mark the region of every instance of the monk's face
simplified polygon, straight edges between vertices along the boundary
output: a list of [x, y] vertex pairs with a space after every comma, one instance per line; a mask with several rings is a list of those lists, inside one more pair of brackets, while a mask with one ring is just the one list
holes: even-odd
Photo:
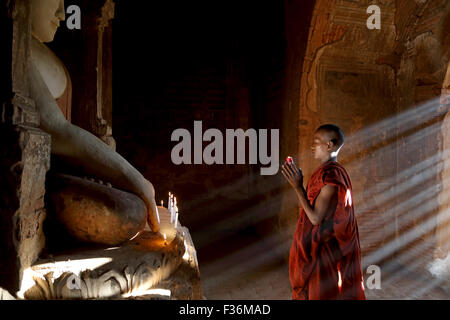
[[64, 0], [31, 0], [32, 10], [32, 17], [31, 21], [32, 35], [37, 39], [42, 42], [49, 42], [53, 41], [56, 32], [59, 26], [60, 21], [64, 21], [65, 17]]
[[333, 144], [331, 141], [331, 139], [327, 133], [322, 131], [316, 131], [313, 138], [313, 142], [311, 146], [312, 154], [314, 159], [318, 159], [324, 161], [325, 161], [329, 159], [332, 152], [333, 152], [332, 148]]

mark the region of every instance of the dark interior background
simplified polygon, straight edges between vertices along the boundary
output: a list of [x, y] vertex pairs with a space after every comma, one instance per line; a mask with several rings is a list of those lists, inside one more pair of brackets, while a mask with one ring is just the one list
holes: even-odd
[[[266, 198], [255, 190], [254, 185], [275, 177], [259, 177], [259, 165], [175, 165], [171, 162], [170, 153], [176, 142], [171, 142], [171, 133], [178, 128], [188, 129], [193, 136], [194, 120], [203, 120], [203, 131], [209, 128], [216, 128], [225, 133], [225, 128], [268, 128], [279, 128], [280, 119], [276, 112], [271, 114], [269, 110], [281, 103], [286, 44], [284, 36], [284, 7], [282, 1], [263, 2], [249, 1], [186, 1], [142, 2], [117, 0], [116, 5], [116, 14], [113, 24], [114, 79], [113, 134], [117, 142], [117, 150], [144, 174], [155, 186], [157, 203], [163, 200], [166, 205], [168, 192], [174, 193], [179, 201], [181, 223], [189, 228], [200, 255], [209, 247], [215, 252], [219, 244], [226, 243], [225, 250], [232, 250], [233, 244], [242, 245], [242, 238], [257, 238], [272, 228], [273, 218], [254, 223], [255, 218], [262, 213], [255, 207]], [[220, 234], [216, 239], [198, 236], [206, 232]], [[229, 222], [232, 217], [243, 217], [243, 223], [237, 222]]]
[[[112, 64], [113, 82], [112, 133], [119, 152], [155, 186], [157, 203], [167, 205], [168, 192], [174, 193], [178, 199], [181, 223], [189, 229], [196, 247], [201, 269], [203, 263], [225, 257], [234, 251], [266, 241], [258, 250], [271, 252], [271, 239], [277, 239], [277, 234], [286, 234], [280, 215], [286, 183], [280, 172], [272, 176], [260, 176], [260, 165], [174, 165], [171, 160], [171, 150], [178, 142], [171, 142], [171, 133], [178, 128], [185, 128], [193, 134], [194, 120], [202, 120], [203, 132], [209, 128], [217, 128], [225, 135], [225, 129], [280, 129], [280, 162], [288, 155], [295, 155], [298, 145], [297, 128], [298, 110], [290, 106], [298, 105], [302, 64], [314, 2], [313, 0], [277, 1], [159, 1], [115, 0], [115, 16], [112, 22]], [[87, 42], [89, 33], [60, 28], [54, 41], [49, 45], [68, 68], [73, 80], [73, 88], [85, 88], [79, 68], [86, 53], [78, 44]], [[81, 106], [72, 105], [72, 117], [77, 124], [86, 117]], [[283, 255], [274, 257], [277, 263], [286, 263], [289, 244], [287, 240]], [[85, 0], [65, 1], [65, 6], [78, 3], [82, 10], [82, 27]], [[292, 218], [291, 230], [296, 220], [295, 211], [284, 210], [284, 214]], [[292, 193], [291, 206], [294, 210], [295, 198]]]

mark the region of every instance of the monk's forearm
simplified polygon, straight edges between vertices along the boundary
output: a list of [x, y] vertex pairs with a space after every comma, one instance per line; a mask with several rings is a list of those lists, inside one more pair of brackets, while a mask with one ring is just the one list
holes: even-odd
[[313, 225], [317, 225], [319, 223], [318, 218], [318, 214], [315, 213], [314, 209], [310, 204], [307, 198], [307, 194], [305, 189], [304, 189], [302, 185], [301, 187], [297, 188], [296, 191], [301, 207], [303, 208], [308, 218]]

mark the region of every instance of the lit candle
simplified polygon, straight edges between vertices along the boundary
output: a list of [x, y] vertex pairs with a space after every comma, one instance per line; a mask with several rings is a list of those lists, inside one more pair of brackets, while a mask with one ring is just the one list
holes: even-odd
[[176, 215], [177, 201], [175, 196], [174, 198], [173, 213], [173, 219], [172, 223], [176, 223]]
[[163, 208], [163, 200], [161, 200], [161, 205]]
[[178, 216], [178, 208], [175, 206], [176, 213], [175, 218], [175, 230], [177, 228]]
[[172, 221], [173, 221], [175, 213], [174, 202], [174, 196], [172, 193], [171, 196], [171, 223], [173, 223]]
[[171, 193], [169, 192], [168, 207], [168, 209], [171, 215], [170, 221], [172, 221], [172, 206], [171, 197]]
[[160, 223], [160, 218], [157, 206], [156, 207], [156, 214], [158, 222], [159, 225]]

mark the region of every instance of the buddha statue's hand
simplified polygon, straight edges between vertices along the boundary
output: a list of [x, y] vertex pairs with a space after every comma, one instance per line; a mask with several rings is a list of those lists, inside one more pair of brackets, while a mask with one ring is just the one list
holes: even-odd
[[154, 232], [159, 232], [159, 228], [160, 230], [157, 214], [157, 208], [155, 198], [155, 190], [152, 184], [147, 180], [145, 180], [145, 190], [142, 192], [144, 193], [143, 198], [148, 210], [147, 222], [149, 226], [152, 230]]

